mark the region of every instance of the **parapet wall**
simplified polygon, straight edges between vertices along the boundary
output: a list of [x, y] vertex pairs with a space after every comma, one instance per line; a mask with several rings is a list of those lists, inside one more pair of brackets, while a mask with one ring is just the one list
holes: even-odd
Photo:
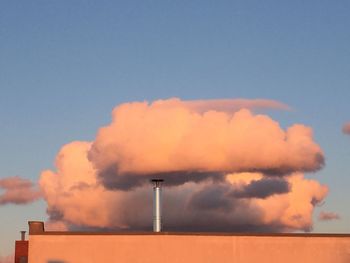
[[243, 236], [245, 235], [185, 234], [166, 233], [154, 234], [100, 234], [94, 233], [90, 234], [68, 233], [56, 233], [45, 232], [41, 234], [29, 235], [29, 263], [105, 263], [109, 262], [128, 263], [152, 263], [162, 262], [173, 263], [187, 262], [194, 263], [233, 263], [350, 263], [350, 235], [256, 235]]

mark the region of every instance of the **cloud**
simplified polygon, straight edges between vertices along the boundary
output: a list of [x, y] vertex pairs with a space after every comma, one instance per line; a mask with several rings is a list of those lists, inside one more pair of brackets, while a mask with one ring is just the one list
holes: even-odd
[[[282, 110], [286, 110], [288, 111], [292, 109], [287, 105], [277, 101], [264, 99], [255, 99], [251, 100], [247, 99], [228, 99], [200, 100], [196, 100], [182, 101], [178, 99], [172, 99], [176, 105], [182, 104], [184, 107], [193, 111], [201, 113], [212, 110], [231, 113], [239, 110], [243, 108], [253, 110], [253, 111], [260, 110], [269, 109]], [[168, 104], [170, 100], [163, 100], [165, 101], [160, 101], [160, 103]]]
[[18, 176], [9, 177], [0, 179], [0, 190], [4, 190], [0, 192], [0, 205], [10, 204], [25, 204], [33, 202], [40, 198], [41, 198], [41, 193], [31, 181], [27, 179], [24, 179]]
[[[234, 172], [262, 172], [272, 175], [282, 175], [297, 171], [304, 172], [315, 171], [321, 168], [325, 162], [322, 150], [312, 139], [312, 130], [308, 127], [297, 124], [283, 130], [278, 123], [266, 115], [254, 114], [250, 111], [239, 106], [255, 107], [256, 101], [233, 104], [235, 111], [231, 113], [215, 110], [220, 101], [191, 101], [187, 102], [176, 99], [154, 101], [150, 104], [146, 102], [125, 103], [113, 109], [113, 119], [111, 124], [100, 129], [88, 153], [89, 159], [98, 172], [100, 180], [108, 188], [128, 189], [141, 184], [156, 176], [167, 179], [167, 184], [179, 184], [187, 182], [204, 180], [216, 174], [218, 181], [225, 173]], [[230, 100], [225, 101], [223, 108], [228, 108]]]
[[4, 256], [0, 256], [0, 263], [13, 263], [14, 261], [14, 254], [9, 254], [11, 255]]
[[[302, 173], [320, 169], [324, 162], [322, 150], [313, 140], [311, 128], [298, 124], [283, 130], [277, 122], [266, 115], [256, 114], [245, 108], [262, 107], [259, 103], [244, 101], [244, 107], [240, 104], [230, 100], [232, 107], [219, 100], [211, 101], [182, 101], [177, 98], [152, 102], [139, 102], [122, 104], [114, 109], [112, 123], [100, 129], [95, 140], [91, 142], [76, 141], [63, 146], [56, 158], [56, 171], [47, 170], [42, 172], [39, 183], [48, 206], [50, 229], [90, 229], [151, 230], [152, 222], [152, 187], [148, 179], [155, 177], [164, 178], [166, 183], [163, 189], [163, 207], [164, 229], [170, 231], [290, 231], [299, 230], [310, 231], [312, 227], [312, 215], [315, 206], [324, 200], [328, 192], [328, 188], [314, 180], [306, 179]], [[279, 106], [269, 108], [285, 108]]]
[[276, 178], [266, 178], [258, 180], [254, 180], [247, 185], [243, 188], [236, 191], [232, 193], [235, 197], [242, 198], [265, 198], [275, 194], [279, 194], [288, 193], [290, 189], [290, 185], [289, 185], [288, 181], [282, 179]]
[[324, 221], [339, 220], [340, 218], [340, 217], [337, 213], [331, 212], [329, 212], [321, 211], [318, 217], [318, 218], [320, 221]]
[[342, 130], [343, 133], [346, 134], [350, 135], [350, 122], [345, 124], [344, 123]]
[[[290, 175], [285, 178], [288, 183], [289, 191], [280, 193], [270, 190], [270, 195], [258, 197], [236, 197], [231, 193], [242, 192], [263, 179], [266, 184], [271, 181], [261, 173], [240, 173], [227, 175], [222, 182], [210, 180], [195, 182], [190, 182], [180, 185], [163, 188], [163, 209], [164, 229], [168, 231], [282, 231], [304, 230], [308, 231], [312, 229], [312, 214], [314, 207], [324, 199], [328, 191], [327, 187], [313, 180], [305, 179], [303, 175], [298, 173]], [[86, 157], [90, 144], [86, 142], [74, 142], [63, 147], [58, 157], [58, 168], [57, 173], [50, 171], [43, 172], [40, 183], [44, 191], [52, 221], [61, 228], [77, 229], [88, 228], [130, 230], [151, 230], [152, 222], [152, 187], [150, 183], [127, 191], [115, 189], [109, 190], [99, 183], [96, 171]], [[276, 184], [272, 179], [272, 189]]]

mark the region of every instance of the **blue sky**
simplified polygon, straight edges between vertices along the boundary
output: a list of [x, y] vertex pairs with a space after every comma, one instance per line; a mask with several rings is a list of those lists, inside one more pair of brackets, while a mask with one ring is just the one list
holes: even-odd
[[[47, 1], [4, 1], [0, 3], [0, 158], [1, 162], [0, 177], [19, 175], [36, 181], [43, 169], [52, 168], [56, 153], [62, 145], [74, 140], [92, 140], [100, 126], [109, 123], [111, 110], [119, 103], [138, 100], [151, 100], [176, 96], [185, 99], [240, 98], [265, 98], [278, 100], [291, 106], [295, 110], [290, 112], [279, 112], [271, 114], [285, 127], [294, 123], [302, 123], [311, 126], [314, 130], [315, 138], [325, 152], [326, 168], [310, 176], [328, 185], [330, 192], [322, 209], [336, 212], [341, 215], [341, 220], [324, 223], [315, 220], [314, 232], [349, 232], [350, 212], [347, 203], [350, 198], [348, 189], [350, 169], [350, 137], [341, 133], [341, 126], [350, 119], [350, 2], [345, 0], [333, 1], [179, 1]], [[45, 203], [41, 201], [27, 206], [0, 206], [0, 255], [4, 255], [12, 249], [14, 239], [19, 237], [19, 230], [26, 229], [27, 219], [45, 220]]]

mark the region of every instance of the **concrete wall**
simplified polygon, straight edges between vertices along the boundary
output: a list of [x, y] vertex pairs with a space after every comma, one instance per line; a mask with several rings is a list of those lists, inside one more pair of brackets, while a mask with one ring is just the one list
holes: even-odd
[[329, 237], [261, 236], [238, 236], [192, 235], [93, 235], [46, 235], [32, 235], [29, 239], [29, 263], [91, 263], [124, 262], [131, 263], [136, 262], [145, 263], [150, 262], [154, 263], [161, 262], [173, 263], [177, 262], [224, 263], [228, 262], [243, 263], [312, 263], [350, 263], [350, 237]]

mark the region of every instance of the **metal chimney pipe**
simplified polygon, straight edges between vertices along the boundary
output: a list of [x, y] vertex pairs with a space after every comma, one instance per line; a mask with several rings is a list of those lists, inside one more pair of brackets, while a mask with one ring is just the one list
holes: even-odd
[[20, 231], [21, 235], [21, 241], [25, 241], [25, 235], [26, 231]]
[[153, 232], [160, 232], [162, 224], [161, 223], [161, 183], [165, 180], [161, 179], [152, 179], [151, 181], [153, 184], [153, 195], [154, 193], [153, 200]]

